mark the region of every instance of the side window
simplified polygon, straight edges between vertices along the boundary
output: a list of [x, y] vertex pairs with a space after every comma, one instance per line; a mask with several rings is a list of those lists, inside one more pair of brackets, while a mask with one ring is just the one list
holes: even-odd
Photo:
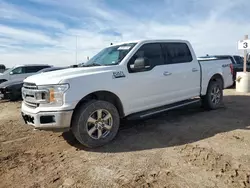
[[[133, 55], [128, 64], [129, 73], [130, 72], [138, 72], [147, 71], [153, 69], [155, 66], [164, 65], [164, 59], [163, 57], [161, 45], [158, 43], [151, 43], [149, 44], [145, 44], [141, 46], [137, 52]], [[137, 58], [144, 58], [145, 60], [145, 67], [143, 70], [139, 71], [132, 71], [134, 70], [130, 68], [133, 67], [134, 63]]]
[[193, 60], [192, 55], [188, 46], [186, 43], [179, 43], [175, 42], [177, 43], [166, 43], [162, 44], [163, 46], [164, 55], [166, 60], [167, 65], [168, 64], [185, 63], [191, 62]]
[[29, 73], [35, 73], [41, 70], [41, 69], [48, 68], [44, 66], [29, 66], [31, 67], [26, 67], [26, 72]]
[[13, 75], [16, 74], [24, 74], [25, 72], [25, 68], [23, 67], [17, 67], [19, 68], [15, 68], [15, 69], [11, 71]]

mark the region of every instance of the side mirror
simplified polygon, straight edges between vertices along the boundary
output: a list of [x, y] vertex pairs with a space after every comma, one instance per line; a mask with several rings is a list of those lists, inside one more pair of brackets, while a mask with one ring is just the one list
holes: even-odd
[[13, 72], [12, 71], [8, 74], [13, 75]]
[[130, 65], [130, 67], [132, 70], [139, 71], [144, 70], [146, 68], [150, 68], [150, 66], [148, 60], [148, 59], [140, 57], [141, 58], [137, 58], [134, 62], [134, 64]]

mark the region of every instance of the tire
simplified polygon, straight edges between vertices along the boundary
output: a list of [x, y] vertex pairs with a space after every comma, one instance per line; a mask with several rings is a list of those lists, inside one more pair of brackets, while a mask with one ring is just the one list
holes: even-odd
[[205, 109], [209, 110], [213, 110], [219, 108], [221, 105], [223, 101], [223, 87], [222, 80], [219, 79], [215, 81], [210, 81], [209, 86], [208, 86], [206, 95], [201, 98], [202, 100], [202, 105]]
[[77, 110], [72, 120], [72, 131], [74, 135], [79, 142], [85, 146], [90, 148], [94, 148], [102, 146], [108, 143], [114, 139], [119, 129], [120, 123], [120, 119], [118, 111], [116, 107], [112, 104], [108, 102], [99, 100], [92, 100], [80, 106]]

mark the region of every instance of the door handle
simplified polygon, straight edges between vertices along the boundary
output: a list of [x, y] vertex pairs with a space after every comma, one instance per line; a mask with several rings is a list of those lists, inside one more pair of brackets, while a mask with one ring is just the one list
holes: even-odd
[[164, 76], [169, 76], [173, 74], [171, 73], [166, 71], [166, 72], [163, 73]]
[[193, 67], [192, 72], [197, 72], [199, 70], [195, 68], [194, 69]]

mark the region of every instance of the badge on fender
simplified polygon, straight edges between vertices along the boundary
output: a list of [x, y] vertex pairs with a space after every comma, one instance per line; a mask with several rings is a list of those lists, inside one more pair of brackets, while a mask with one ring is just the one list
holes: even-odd
[[123, 71], [116, 71], [118, 72], [113, 72], [113, 78], [120, 78], [125, 77], [125, 73], [124, 75]]

